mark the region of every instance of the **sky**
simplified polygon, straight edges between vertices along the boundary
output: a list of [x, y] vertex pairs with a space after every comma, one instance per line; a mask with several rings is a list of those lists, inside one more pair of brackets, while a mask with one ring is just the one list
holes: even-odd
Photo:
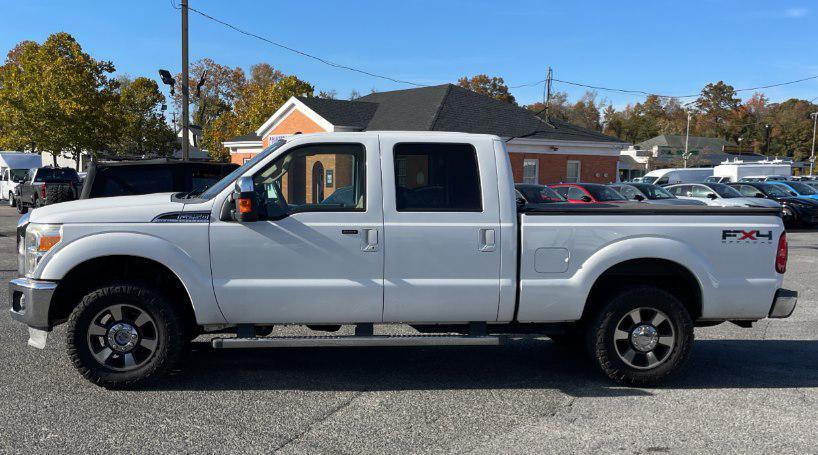
[[[313, 1], [190, 0], [190, 6], [259, 35], [337, 63], [420, 84], [434, 85], [457, 81], [458, 77], [483, 73], [504, 78], [509, 87], [543, 80], [550, 65], [556, 79], [600, 86], [638, 90], [669, 95], [697, 94], [706, 83], [722, 80], [739, 89], [818, 76], [818, 1], [691, 0], [687, 1], [551, 1], [449, 0]], [[44, 41], [53, 32], [69, 31], [94, 58], [113, 61], [119, 74], [158, 78], [157, 70], [164, 67], [174, 73], [181, 70], [180, 12], [172, 6], [180, 0], [100, 1], [0, 0], [0, 51], [4, 55], [22, 40]], [[353, 89], [363, 93], [400, 89], [411, 86], [330, 67], [236, 32], [190, 12], [190, 62], [206, 56], [222, 64], [247, 68], [262, 61], [313, 84], [317, 90], [335, 90], [340, 98], [347, 98]], [[794, 97], [806, 99], [818, 98], [818, 78], [803, 83], [763, 90], [773, 102]], [[520, 104], [542, 101], [541, 85], [511, 90]], [[620, 108], [645, 96], [601, 91], [598, 96]], [[555, 82], [552, 89], [567, 92], [573, 100], [586, 90]]]

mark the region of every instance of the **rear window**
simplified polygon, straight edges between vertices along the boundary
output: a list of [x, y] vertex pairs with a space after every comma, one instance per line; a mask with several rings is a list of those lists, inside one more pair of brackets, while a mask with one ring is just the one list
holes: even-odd
[[526, 200], [530, 203], [564, 202], [566, 200], [552, 189], [546, 186], [534, 185], [521, 185], [516, 188], [522, 193]]
[[799, 182], [787, 182], [787, 185], [794, 189], [801, 195], [811, 195], [818, 194], [814, 188], [806, 184]]
[[394, 167], [396, 187], [396, 207], [398, 211], [482, 211], [482, 199], [476, 151], [470, 144], [431, 143], [405, 143], [394, 146]]
[[34, 182], [62, 182], [71, 181], [75, 182], [78, 181], [78, 175], [75, 169], [51, 168], [42, 168], [37, 171]]

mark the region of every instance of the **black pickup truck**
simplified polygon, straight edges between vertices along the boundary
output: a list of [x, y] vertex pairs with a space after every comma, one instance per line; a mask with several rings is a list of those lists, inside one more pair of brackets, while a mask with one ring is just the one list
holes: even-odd
[[29, 170], [27, 177], [15, 190], [15, 196], [18, 212], [23, 215], [30, 208], [34, 208], [56, 203], [78, 199], [79, 178], [76, 170], [69, 168], [60, 168], [48, 166]]

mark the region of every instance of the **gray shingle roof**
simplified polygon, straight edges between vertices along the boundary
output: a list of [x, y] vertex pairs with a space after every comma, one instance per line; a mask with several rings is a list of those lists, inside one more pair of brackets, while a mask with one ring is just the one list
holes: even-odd
[[302, 102], [335, 125], [356, 126], [364, 130], [452, 131], [470, 133], [493, 134], [505, 137], [528, 135], [533, 138], [543, 139], [606, 142], [623, 142], [617, 138], [556, 120], [546, 123], [524, 108], [494, 99], [451, 84], [369, 94], [354, 101], [332, 100], [313, 98], [298, 98]]
[[353, 101], [329, 99], [312, 97], [298, 97], [298, 100], [302, 102], [325, 119], [334, 125], [341, 126], [349, 126], [361, 128], [365, 128], [370, 121], [378, 106], [376, 104], [358, 101]]

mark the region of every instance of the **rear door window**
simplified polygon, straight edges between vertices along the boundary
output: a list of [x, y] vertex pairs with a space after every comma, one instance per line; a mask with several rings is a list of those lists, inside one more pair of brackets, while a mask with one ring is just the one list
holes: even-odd
[[469, 144], [439, 143], [401, 143], [394, 146], [394, 167], [396, 187], [396, 210], [402, 212], [437, 211], [460, 212], [482, 212], [482, 196], [476, 150]]

